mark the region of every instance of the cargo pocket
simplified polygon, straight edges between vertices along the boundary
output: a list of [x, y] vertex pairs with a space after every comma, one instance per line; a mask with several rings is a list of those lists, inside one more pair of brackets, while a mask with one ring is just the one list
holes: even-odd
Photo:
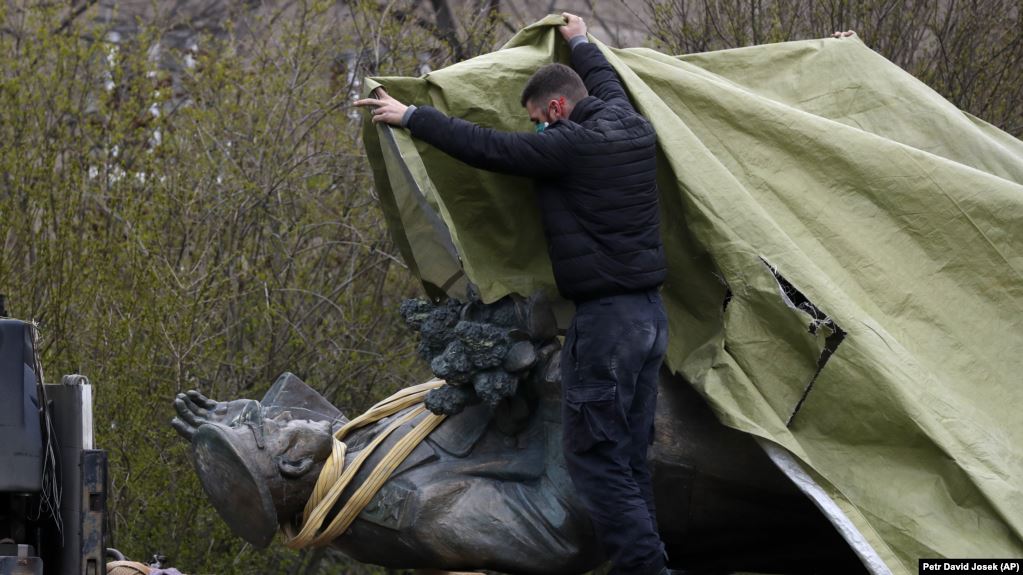
[[587, 388], [607, 384], [613, 386], [617, 379], [617, 370], [619, 359], [619, 349], [622, 343], [630, 337], [631, 325], [617, 321], [612, 318], [597, 316], [582, 316], [575, 319], [575, 335], [570, 348], [578, 379]]
[[574, 453], [583, 453], [602, 443], [616, 442], [616, 430], [619, 425], [620, 416], [615, 385], [605, 385], [579, 387], [566, 390], [565, 398], [564, 439], [566, 448]]

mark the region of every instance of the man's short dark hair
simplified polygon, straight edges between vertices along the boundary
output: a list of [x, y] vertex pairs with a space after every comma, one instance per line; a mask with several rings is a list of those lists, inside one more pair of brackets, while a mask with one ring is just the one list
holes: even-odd
[[528, 81], [522, 92], [520, 104], [524, 107], [530, 102], [538, 103], [563, 96], [573, 104], [588, 96], [586, 88], [581, 78], [571, 67], [558, 63], [552, 63], [539, 68]]

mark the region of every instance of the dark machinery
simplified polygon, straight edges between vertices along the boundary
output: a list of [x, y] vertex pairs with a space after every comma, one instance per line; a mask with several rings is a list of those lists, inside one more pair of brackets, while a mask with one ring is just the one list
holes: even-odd
[[94, 449], [92, 427], [92, 387], [84, 376], [65, 376], [60, 384], [45, 384], [35, 347], [35, 330], [32, 324], [4, 317], [3, 302], [0, 295], [0, 575], [100, 575], [104, 573], [107, 466], [106, 452]]

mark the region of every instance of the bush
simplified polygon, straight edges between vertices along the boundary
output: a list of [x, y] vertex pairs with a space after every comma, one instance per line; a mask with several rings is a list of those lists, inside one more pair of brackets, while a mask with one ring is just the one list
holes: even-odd
[[[259, 397], [282, 370], [294, 371], [351, 415], [429, 372], [414, 359], [414, 343], [396, 311], [401, 300], [419, 290], [395, 254], [376, 201], [359, 137], [361, 120], [350, 105], [364, 73], [412, 74], [442, 46], [426, 29], [410, 35], [372, 3], [355, 4], [342, 11], [330, 3], [300, 2], [243, 14], [208, 31], [192, 31], [183, 47], [169, 41], [188, 23], [157, 15], [128, 34], [118, 32], [118, 20], [97, 24], [92, 12], [68, 12], [58, 3], [0, 4], [0, 178], [0, 293], [8, 294], [12, 314], [39, 322], [43, 363], [49, 375], [83, 372], [96, 387], [96, 442], [110, 453], [112, 543], [139, 560], [159, 551], [184, 571], [209, 573], [316, 572], [324, 553], [293, 553], [278, 545], [257, 552], [231, 535], [204, 498], [188, 458], [188, 446], [169, 428], [174, 394], [195, 387], [216, 398]], [[347, 573], [378, 571], [334, 564]], [[390, 50], [399, 40], [408, 50]]]

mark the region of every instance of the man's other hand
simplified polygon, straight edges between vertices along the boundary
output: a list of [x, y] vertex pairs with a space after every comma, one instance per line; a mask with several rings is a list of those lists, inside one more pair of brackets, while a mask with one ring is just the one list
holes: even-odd
[[840, 39], [856, 35], [853, 30], [848, 30], [846, 31], [837, 31], [832, 34], [832, 38], [837, 38]]
[[567, 41], [576, 36], [580, 35], [585, 36], [587, 33], [587, 28], [585, 23], [581, 17], [566, 12], [561, 14], [565, 18], [566, 24], [562, 25], [559, 29], [564, 39]]
[[373, 93], [377, 98], [368, 98], [357, 100], [354, 105], [362, 107], [367, 106], [373, 107], [372, 112], [372, 122], [383, 122], [391, 125], [400, 127], [404, 115], [408, 107], [387, 94], [383, 88], [377, 88]]

